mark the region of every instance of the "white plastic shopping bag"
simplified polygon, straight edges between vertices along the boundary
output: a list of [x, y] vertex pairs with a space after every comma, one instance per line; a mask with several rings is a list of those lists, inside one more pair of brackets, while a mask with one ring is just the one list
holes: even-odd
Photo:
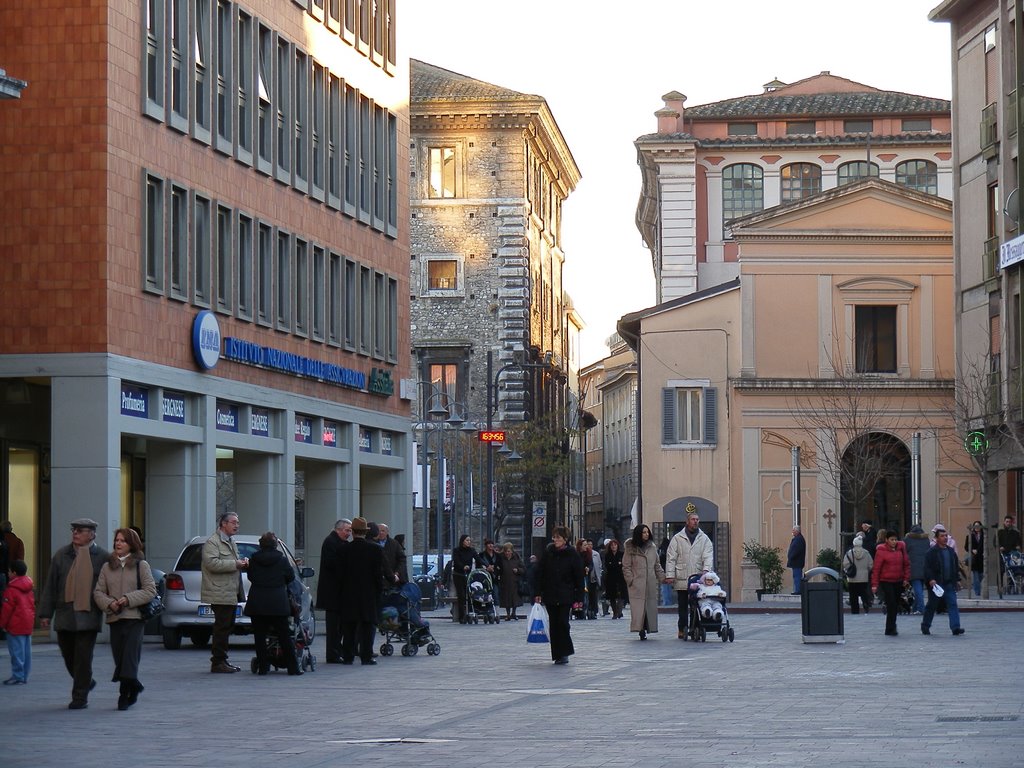
[[539, 603], [534, 603], [528, 617], [528, 643], [549, 643], [549, 618], [545, 607]]

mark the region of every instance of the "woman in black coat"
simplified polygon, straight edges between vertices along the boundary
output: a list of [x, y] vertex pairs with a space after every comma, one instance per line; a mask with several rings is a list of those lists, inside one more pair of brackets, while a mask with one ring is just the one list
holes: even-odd
[[552, 541], [541, 556], [538, 566], [535, 602], [543, 602], [549, 614], [549, 632], [552, 658], [555, 664], [568, 664], [568, 656], [573, 655], [574, 649], [570, 634], [570, 616], [573, 609], [582, 609], [584, 594], [583, 590], [584, 570], [583, 562], [578, 552], [569, 544], [570, 534], [565, 526], [556, 526], [552, 533]]
[[257, 659], [257, 675], [267, 675], [271, 664], [270, 654], [267, 645], [267, 636], [271, 631], [276, 636], [286, 661], [289, 675], [302, 675], [294, 649], [294, 643], [289, 630], [288, 620], [292, 613], [289, 599], [288, 586], [295, 578], [295, 573], [284, 554], [278, 548], [278, 539], [274, 533], [268, 531], [259, 539], [260, 549], [250, 558], [247, 571], [250, 587], [244, 612], [251, 619]]
[[456, 594], [456, 600], [454, 606], [454, 620], [460, 623], [464, 623], [467, 606], [467, 575], [479, 562], [478, 552], [472, 547], [471, 537], [467, 534], [460, 535], [458, 546], [452, 551], [452, 579]]
[[606, 545], [604, 559], [605, 597], [611, 605], [613, 613], [612, 618], [617, 619], [622, 618], [623, 603], [626, 595], [626, 584], [623, 572], [623, 551], [616, 539], [610, 539]]

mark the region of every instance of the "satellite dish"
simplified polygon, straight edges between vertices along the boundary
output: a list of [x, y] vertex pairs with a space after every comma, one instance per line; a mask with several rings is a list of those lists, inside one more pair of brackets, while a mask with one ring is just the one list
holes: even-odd
[[1019, 223], [1020, 212], [1019, 195], [1018, 196], [1019, 189], [1014, 189], [1007, 196], [1003, 210], [1003, 214], [1015, 223]]

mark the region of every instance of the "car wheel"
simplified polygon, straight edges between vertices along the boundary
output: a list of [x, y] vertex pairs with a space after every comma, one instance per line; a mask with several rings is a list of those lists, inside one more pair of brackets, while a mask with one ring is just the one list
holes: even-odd
[[162, 631], [163, 646], [168, 650], [176, 650], [180, 649], [182, 641], [182, 634], [178, 629], [164, 627]]
[[197, 631], [193, 631], [190, 635], [190, 639], [193, 646], [199, 648], [206, 648], [210, 643], [212, 632], [205, 630], [199, 630]]

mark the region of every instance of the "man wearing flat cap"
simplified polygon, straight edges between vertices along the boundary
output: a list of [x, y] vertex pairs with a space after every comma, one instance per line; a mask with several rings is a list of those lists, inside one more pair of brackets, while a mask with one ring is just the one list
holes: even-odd
[[43, 591], [40, 596], [38, 613], [43, 629], [49, 628], [52, 619], [65, 665], [72, 678], [72, 698], [68, 709], [83, 709], [87, 707], [88, 693], [96, 684], [92, 677], [92, 661], [97, 635], [102, 625], [102, 614], [91, 598], [101, 569], [110, 554], [95, 544], [97, 521], [87, 518], [79, 518], [71, 522], [71, 543], [58, 549], [53, 555]]

